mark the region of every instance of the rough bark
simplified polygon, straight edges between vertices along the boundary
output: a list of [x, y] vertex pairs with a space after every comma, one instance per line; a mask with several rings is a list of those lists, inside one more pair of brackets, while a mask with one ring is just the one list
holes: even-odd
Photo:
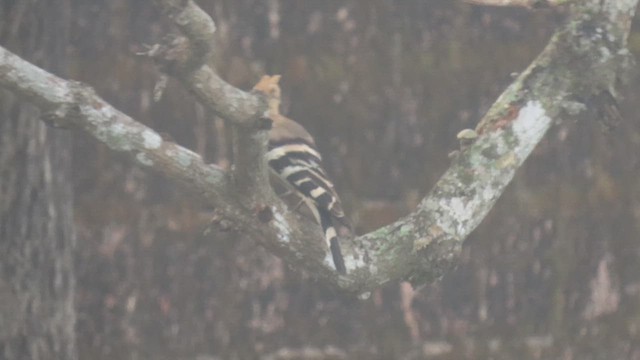
[[[0, 358], [5, 359], [76, 359], [75, 337], [74, 280], [72, 251], [74, 243], [70, 173], [70, 134], [48, 128], [39, 118], [39, 112], [19, 97], [3, 90], [0, 97], [0, 192]], [[0, 30], [2, 44], [32, 59], [41, 66], [57, 73], [64, 74], [67, 20], [69, 15], [65, 0], [43, 2], [17, 1], [10, 5], [3, 5], [6, 12], [0, 14], [3, 26]]]

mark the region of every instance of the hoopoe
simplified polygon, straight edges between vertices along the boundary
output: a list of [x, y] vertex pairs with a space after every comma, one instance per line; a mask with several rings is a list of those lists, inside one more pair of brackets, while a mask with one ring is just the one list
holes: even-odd
[[279, 85], [280, 75], [270, 76], [266, 75], [254, 86], [253, 91], [259, 91], [267, 96], [269, 108], [269, 117], [272, 121], [269, 137], [268, 151], [266, 155], [268, 163], [277, 176], [290, 186], [306, 205], [322, 228], [327, 245], [331, 252], [336, 270], [342, 274], [346, 273], [344, 261], [339, 245], [337, 227], [339, 226], [351, 229], [349, 222], [344, 213], [341, 202], [334, 188], [333, 184], [322, 167], [322, 158], [315, 145], [314, 140], [302, 125], [280, 114], [281, 93]]

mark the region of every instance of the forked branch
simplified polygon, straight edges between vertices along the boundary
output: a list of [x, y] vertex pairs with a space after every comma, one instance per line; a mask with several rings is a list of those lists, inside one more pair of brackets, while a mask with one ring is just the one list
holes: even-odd
[[0, 48], [0, 85], [39, 107], [56, 123], [78, 127], [116, 151], [123, 152], [145, 167], [156, 170], [200, 194], [214, 205], [225, 222], [225, 231], [235, 231], [239, 237], [262, 244], [295, 268], [308, 271], [329, 283], [354, 292], [369, 291], [391, 280], [403, 278], [423, 283], [442, 276], [457, 261], [462, 242], [480, 223], [505, 189], [519, 168], [552, 124], [593, 109], [588, 106], [605, 94], [613, 100], [618, 80], [634, 67], [625, 43], [638, 0], [582, 0], [571, 5], [567, 22], [559, 29], [539, 56], [508, 88], [497, 100], [477, 127], [475, 141], [459, 153], [450, 167], [413, 213], [397, 222], [345, 243], [344, 253], [348, 275], [340, 276], [333, 270], [318, 227], [288, 210], [274, 197], [266, 179], [264, 160], [264, 128], [260, 120], [266, 108], [263, 99], [252, 93], [240, 90], [224, 82], [206, 62], [213, 46], [210, 40], [215, 27], [212, 20], [190, 0], [156, 0], [157, 5], [169, 16], [188, 39], [163, 44], [152, 55], [211, 111], [231, 122], [238, 132], [236, 148], [245, 156], [232, 175], [202, 162], [199, 156], [173, 143], [165, 141], [153, 131], [116, 110], [86, 87], [54, 76]]

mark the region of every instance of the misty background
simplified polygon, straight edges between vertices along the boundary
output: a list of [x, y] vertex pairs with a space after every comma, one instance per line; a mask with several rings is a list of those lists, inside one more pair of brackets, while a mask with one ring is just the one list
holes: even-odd
[[[640, 102], [640, 80], [633, 77], [620, 105], [624, 121], [608, 132], [592, 116], [555, 126], [539, 145], [481, 226], [466, 240], [459, 267], [439, 282], [414, 290], [406, 283], [392, 282], [363, 301], [332, 290], [305, 274], [296, 273], [255, 243], [232, 237], [202, 237], [214, 211], [179, 187], [154, 173], [146, 172], [79, 131], [72, 131], [74, 163], [72, 173], [77, 231], [76, 274], [77, 333], [80, 359], [181, 359], [207, 354], [225, 359], [253, 359], [285, 349], [334, 347], [360, 359], [640, 359], [640, 158], [640, 125], [634, 105]], [[248, 0], [201, 0], [197, 3], [213, 16], [218, 28], [214, 64], [223, 78], [239, 88], [250, 89], [262, 74], [282, 74], [283, 113], [303, 124], [315, 138], [345, 206], [359, 233], [369, 232], [410, 212], [449, 165], [449, 153], [458, 148], [457, 132], [474, 126], [503, 89], [536, 57], [565, 15], [562, 10], [528, 10], [480, 7], [449, 0], [354, 0], [340, 1]], [[175, 30], [148, 2], [69, 0], [68, 78], [86, 82], [115, 107], [216, 164], [227, 167], [232, 163], [229, 129], [221, 119], [211, 117], [172, 79], [160, 102], [153, 102], [153, 89], [160, 73], [149, 60], [134, 54]], [[633, 53], [640, 53], [640, 35], [636, 25], [628, 43]], [[16, 42], [6, 48], [20, 53]], [[27, 60], [48, 56], [44, 51]]]

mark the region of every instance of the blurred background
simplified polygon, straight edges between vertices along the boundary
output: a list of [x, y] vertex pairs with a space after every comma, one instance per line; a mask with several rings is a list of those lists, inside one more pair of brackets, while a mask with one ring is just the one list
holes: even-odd
[[[480, 227], [466, 240], [460, 266], [437, 283], [413, 290], [408, 284], [393, 282], [363, 300], [347, 297], [293, 270], [252, 242], [239, 238], [202, 236], [213, 210], [178, 186], [114, 153], [79, 131], [73, 131], [75, 215], [78, 236], [76, 257], [79, 358], [84, 359], [188, 359], [200, 354], [223, 359], [283, 358], [284, 349], [335, 347], [334, 358], [377, 359], [640, 359], [640, 158], [640, 124], [632, 104], [640, 102], [640, 80], [632, 78], [620, 107], [625, 121], [608, 133], [593, 118], [561, 124], [549, 132]], [[502, 90], [534, 59], [566, 15], [562, 10], [530, 10], [477, 7], [451, 0], [354, 0], [340, 1], [248, 0], [199, 0], [199, 4], [212, 15], [218, 27], [214, 62], [221, 75], [235, 86], [249, 90], [261, 74], [283, 74], [284, 113], [303, 124], [314, 135], [347, 210], [362, 234], [409, 213], [449, 165], [448, 153], [457, 148], [456, 132], [474, 126]], [[159, 102], [154, 102], [152, 92], [159, 74], [150, 61], [134, 55], [145, 44], [152, 44], [174, 30], [148, 2], [119, 0], [67, 0], [70, 34], [66, 50], [68, 78], [86, 82], [115, 107], [225, 168], [232, 163], [228, 130], [223, 120], [211, 117], [173, 80]], [[632, 52], [640, 53], [640, 36], [637, 25], [629, 40]]]

